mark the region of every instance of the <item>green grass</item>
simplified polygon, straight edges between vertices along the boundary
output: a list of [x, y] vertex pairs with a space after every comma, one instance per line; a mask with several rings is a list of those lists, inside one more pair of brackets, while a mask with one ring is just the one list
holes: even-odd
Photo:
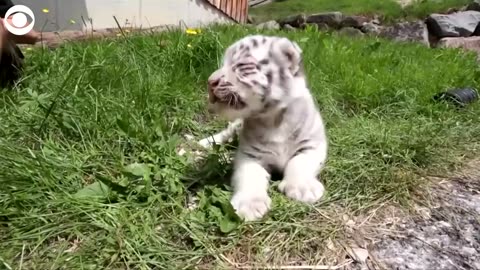
[[345, 14], [354, 15], [364, 15], [369, 16], [378, 15], [388, 22], [396, 19], [405, 18], [424, 18], [431, 13], [445, 11], [451, 7], [460, 7], [468, 4], [471, 0], [419, 0], [403, 8], [400, 5], [397, 0], [383, 0], [379, 1], [363, 0], [283, 0], [279, 1], [274, 1], [273, 3], [255, 7], [248, 11], [257, 22], [280, 19], [292, 15], [302, 13], [311, 14], [320, 12], [335, 11], [340, 11]]
[[[362, 211], [388, 201], [407, 203], [419, 185], [420, 175], [429, 171], [440, 173], [461, 162], [465, 153], [473, 154], [480, 141], [479, 105], [475, 104], [462, 110], [430, 102], [435, 93], [453, 87], [478, 86], [479, 68], [473, 56], [450, 50], [432, 50], [416, 44], [398, 44], [372, 39], [348, 39], [314, 31], [282, 33], [299, 42], [305, 53], [305, 63], [311, 88], [320, 105], [327, 126], [330, 143], [328, 164], [322, 176], [328, 192], [323, 202], [311, 207], [290, 201], [272, 188], [273, 208], [266, 218], [260, 222], [244, 224], [238, 221], [228, 202], [231, 191], [227, 181], [232, 168], [227, 160], [219, 158], [227, 149], [212, 151], [205, 163], [195, 165], [192, 157], [175, 155], [180, 144], [185, 143], [184, 134], [193, 134], [198, 138], [220, 129], [225, 123], [215, 121], [206, 111], [206, 79], [215, 68], [224, 49], [235, 40], [255, 31], [237, 27], [230, 28], [218, 27], [196, 36], [188, 36], [180, 32], [68, 45], [52, 52], [27, 52], [27, 68], [24, 80], [16, 90], [1, 92], [0, 110], [0, 269], [183, 269], [213, 265], [225, 270], [229, 261], [286, 264], [294, 260], [312, 264], [331, 262], [325, 247], [325, 239], [342, 239], [344, 232], [338, 220], [342, 212]], [[186, 208], [192, 194], [199, 198], [198, 207], [193, 210]]]
[[474, 1], [469, 0], [447, 0], [435, 1], [431, 0], [427, 1], [423, 0], [416, 0], [415, 3], [406, 7], [404, 12], [409, 15], [413, 14], [412, 15], [418, 18], [426, 18], [429, 14], [439, 12], [444, 12], [451, 8], [460, 8]]

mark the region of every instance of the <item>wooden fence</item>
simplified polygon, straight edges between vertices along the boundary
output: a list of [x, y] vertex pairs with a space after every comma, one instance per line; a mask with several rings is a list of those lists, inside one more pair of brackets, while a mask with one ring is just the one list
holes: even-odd
[[249, 5], [248, 0], [207, 0], [207, 1], [221, 11], [234, 20], [239, 23], [246, 23], [247, 21], [248, 13], [248, 9]]

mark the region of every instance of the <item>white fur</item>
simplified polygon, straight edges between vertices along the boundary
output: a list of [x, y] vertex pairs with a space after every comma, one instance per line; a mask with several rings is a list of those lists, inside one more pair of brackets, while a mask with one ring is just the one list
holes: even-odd
[[296, 156], [289, 161], [285, 169], [284, 178], [279, 185], [279, 190], [284, 193], [289, 197], [293, 199], [307, 203], [314, 203], [322, 197], [324, 192], [324, 186], [317, 180], [317, 176], [321, 169], [316, 161], [321, 160], [325, 161], [326, 157], [326, 146], [320, 146], [319, 148]]
[[215, 144], [222, 145], [232, 140], [235, 135], [241, 127], [242, 123], [243, 123], [243, 119], [238, 119], [228, 124], [227, 128], [217, 133], [212, 136], [207, 137], [199, 141], [198, 144], [203, 147], [207, 149], [213, 148], [211, 147], [215, 145]]
[[232, 205], [236, 210], [238, 215], [247, 220], [255, 220], [264, 216], [271, 207], [271, 200], [267, 193], [269, 174], [262, 166], [252, 160], [244, 159], [236, 159], [235, 166], [235, 170], [232, 179], [232, 183], [235, 191], [231, 201]]
[[[223, 66], [212, 74], [210, 80], [224, 79], [233, 84], [231, 91], [235, 91], [247, 105], [245, 108], [236, 109], [214, 104], [215, 111], [228, 119], [236, 119], [224, 130], [208, 138], [202, 139], [199, 144], [208, 148], [215, 142], [221, 144], [229, 140], [239, 131], [240, 141], [234, 163], [234, 173], [232, 179], [234, 191], [231, 202], [239, 216], [247, 220], [257, 220], [263, 217], [271, 207], [271, 200], [268, 194], [268, 183], [270, 176], [267, 168], [272, 166], [283, 170], [284, 176], [278, 189], [290, 198], [306, 203], [315, 203], [324, 195], [324, 187], [317, 177], [326, 162], [328, 146], [322, 118], [308, 87], [305, 76], [299, 72], [302, 58], [300, 46], [285, 38], [257, 35], [243, 38], [227, 48]], [[237, 63], [258, 63], [267, 57], [269, 62], [254, 72], [235, 71], [232, 67]], [[268, 94], [267, 101], [275, 101], [270, 109], [260, 98], [267, 88], [268, 85]], [[239, 56], [239, 46], [251, 46], [248, 57]], [[253, 39], [261, 42], [261, 46], [251, 44]], [[275, 74], [269, 82], [266, 73]]]

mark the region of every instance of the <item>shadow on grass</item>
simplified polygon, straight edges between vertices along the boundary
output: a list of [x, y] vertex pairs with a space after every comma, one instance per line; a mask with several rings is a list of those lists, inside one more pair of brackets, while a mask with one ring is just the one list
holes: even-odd
[[[236, 142], [233, 144], [217, 147], [209, 152], [204, 158], [188, 166], [183, 178], [187, 191], [194, 193], [206, 186], [213, 186], [218, 187], [224, 190], [231, 190], [231, 179], [234, 171], [233, 164], [233, 158], [235, 154], [238, 143]], [[283, 172], [276, 170], [269, 171], [271, 177], [271, 181], [280, 181], [283, 177]]]
[[231, 158], [235, 151], [233, 146], [229, 146], [218, 147], [210, 151], [201, 159], [192, 163], [186, 168], [183, 179], [186, 189], [189, 193], [193, 192], [194, 193], [206, 186], [215, 186], [224, 189], [228, 189], [230, 185], [230, 181], [233, 171], [233, 166]]

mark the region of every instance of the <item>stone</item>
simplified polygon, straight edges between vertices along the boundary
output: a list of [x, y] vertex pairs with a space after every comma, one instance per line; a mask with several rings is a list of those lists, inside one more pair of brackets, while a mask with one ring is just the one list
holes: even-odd
[[326, 12], [324, 13], [319, 13], [308, 16], [306, 20], [307, 23], [317, 23], [315, 24], [323, 23], [327, 24], [330, 27], [338, 28], [340, 26], [343, 19], [343, 14], [340, 12]]
[[266, 22], [262, 23], [261, 23], [257, 25], [256, 26], [257, 29], [265, 30], [269, 29], [274, 30], [276, 30], [280, 29], [280, 24], [274, 20]]
[[466, 257], [471, 257], [475, 255], [476, 253], [476, 249], [471, 247], [462, 247], [460, 251], [461, 254]]
[[365, 23], [369, 22], [369, 19], [365, 17], [361, 16], [348, 16], [344, 17], [340, 24], [342, 28], [343, 27], [348, 27], [361, 28]]
[[291, 31], [295, 31], [296, 29], [296, 28], [288, 24], [285, 24], [283, 27], [284, 30]]
[[58, 37], [59, 35], [62, 39], [71, 40], [75, 40], [91, 34], [91, 32], [85, 33], [87, 32], [79, 31], [63, 31], [59, 33], [58, 32]]
[[478, 25], [477, 26], [471, 35], [472, 36], [480, 36], [480, 24]]
[[472, 51], [477, 53], [480, 54], [480, 36], [473, 36], [471, 37], [449, 37], [441, 39], [438, 43], [438, 47], [441, 48], [458, 48], [463, 49], [468, 51]]
[[300, 28], [304, 25], [305, 25], [307, 19], [305, 14], [299, 14], [297, 15], [291, 16], [284, 19], [278, 21], [278, 22], [282, 28], [285, 24], [288, 24], [296, 28]]
[[480, 11], [480, 0], [475, 0], [473, 1], [469, 4], [467, 5], [466, 10], [469, 11]]
[[93, 32], [91, 32], [79, 39], [85, 38], [84, 39], [90, 38], [88, 39], [100, 39], [106, 37], [103, 32], [95, 31]]
[[403, 22], [397, 23], [387, 27], [381, 28], [379, 36], [397, 41], [404, 42], [420, 42], [426, 45], [429, 45], [427, 34], [427, 30], [425, 24], [421, 21], [413, 21], [411, 22]]
[[56, 32], [41, 32], [40, 34], [41, 40], [45, 41], [50, 40], [52, 40], [58, 38], [59, 34]]
[[444, 13], [449, 14], [451, 14], [459, 12], [460, 10], [456, 8], [450, 8]]
[[358, 247], [345, 247], [345, 251], [349, 254], [351, 258], [358, 262], [363, 263], [365, 263], [368, 257], [369, 257], [369, 253], [366, 249]]
[[49, 39], [45, 39], [36, 43], [35, 46], [43, 47], [43, 48], [47, 49], [51, 49], [60, 47], [63, 43], [71, 40], [64, 40], [57, 36]]
[[380, 33], [382, 27], [379, 25], [373, 22], [367, 22], [362, 25], [361, 30], [362, 32], [370, 34], [374, 34], [375, 35]]
[[464, 11], [446, 15], [444, 14], [432, 14], [425, 19], [425, 23], [430, 34], [439, 38], [450, 37], [466, 37], [471, 36], [477, 26], [480, 22], [480, 11]]
[[328, 24], [324, 23], [315, 23], [317, 24], [313, 24], [317, 26], [317, 30], [320, 31], [328, 31], [330, 28]]
[[356, 28], [350, 27], [345, 27], [341, 29], [337, 32], [340, 34], [348, 36], [353, 37], [363, 36], [365, 34], [362, 31]]

